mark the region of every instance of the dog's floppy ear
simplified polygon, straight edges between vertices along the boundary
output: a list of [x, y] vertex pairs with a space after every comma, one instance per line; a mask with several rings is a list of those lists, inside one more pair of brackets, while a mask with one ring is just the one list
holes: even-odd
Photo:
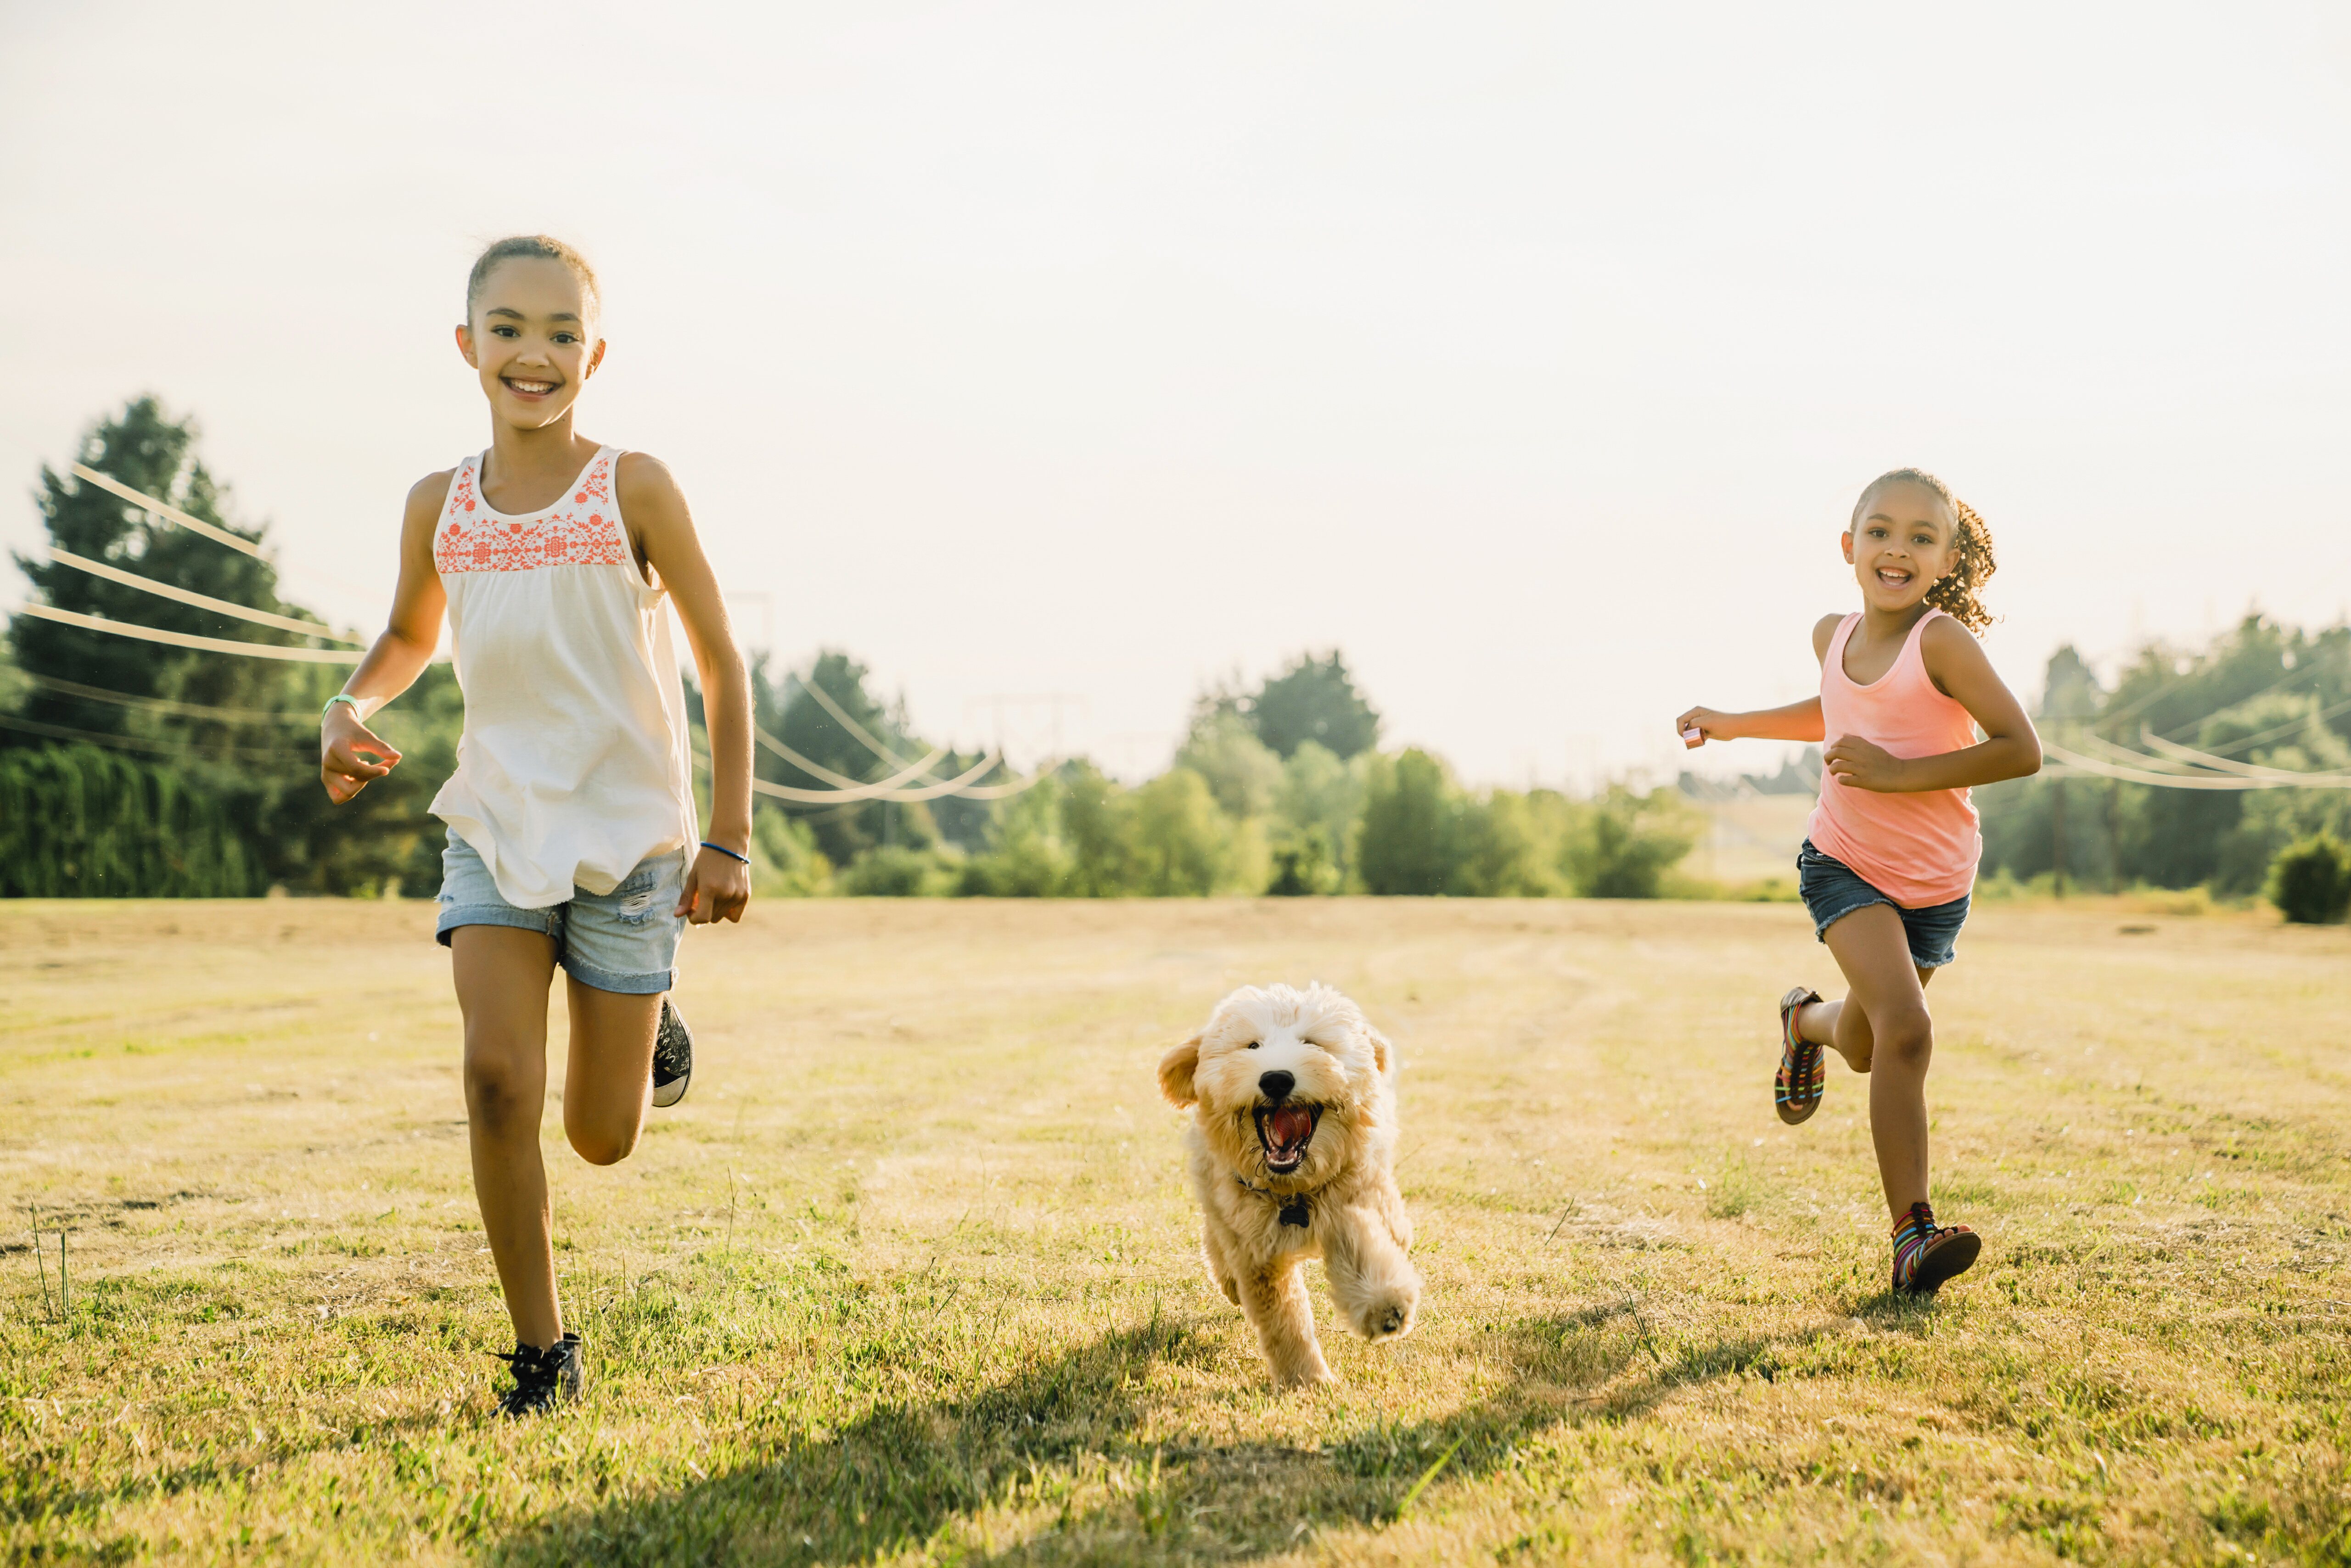
[[1158, 1082], [1164, 1096], [1179, 1110], [1195, 1104], [1194, 1077], [1197, 1067], [1201, 1036], [1196, 1034], [1167, 1051], [1158, 1066]]
[[1376, 1070], [1384, 1076], [1390, 1074], [1395, 1062], [1395, 1051], [1390, 1042], [1380, 1031], [1366, 1025], [1365, 1031], [1371, 1042]]

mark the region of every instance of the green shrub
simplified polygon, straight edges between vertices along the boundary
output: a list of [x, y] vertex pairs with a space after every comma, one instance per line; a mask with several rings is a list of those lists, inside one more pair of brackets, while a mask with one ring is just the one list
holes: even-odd
[[1434, 895], [1455, 891], [1464, 850], [1462, 828], [1464, 800], [1442, 762], [1429, 753], [1412, 747], [1390, 762], [1384, 758], [1374, 766], [1367, 783], [1356, 857], [1364, 888], [1374, 894]]
[[1261, 815], [1270, 810], [1284, 781], [1283, 760], [1259, 740], [1245, 718], [1234, 712], [1211, 710], [1199, 716], [1176, 758], [1176, 765], [1200, 774], [1222, 810], [1238, 820]]
[[1229, 821], [1218, 809], [1206, 779], [1188, 768], [1175, 767], [1131, 792], [1131, 845], [1136, 873], [1135, 890], [1152, 895], [1208, 894], [1226, 883], [1233, 856], [1233, 831]]
[[851, 896], [907, 897], [944, 895], [953, 885], [957, 870], [935, 852], [900, 845], [883, 845], [866, 851], [835, 881], [839, 892]]
[[1081, 758], [1064, 766], [1060, 779], [1061, 839], [1071, 856], [1067, 892], [1078, 896], [1115, 896], [1133, 891], [1136, 873], [1131, 830], [1134, 804], [1130, 794], [1090, 762]]
[[1073, 857], [1061, 837], [1061, 783], [1050, 778], [998, 805], [989, 829], [987, 849], [963, 864], [955, 889], [962, 896], [1014, 897], [1053, 897], [1068, 892], [1074, 874]]
[[1659, 896], [1665, 873], [1680, 862], [1697, 841], [1700, 825], [1698, 814], [1677, 792], [1661, 789], [1641, 796], [1620, 785], [1590, 804], [1580, 831], [1568, 839], [1561, 862], [1578, 895], [1591, 898], [1654, 898]]
[[1271, 877], [1265, 891], [1275, 896], [1305, 896], [1337, 893], [1341, 884], [1341, 874], [1329, 848], [1325, 833], [1317, 829], [1288, 831], [1270, 849]]
[[809, 824], [765, 803], [755, 812], [752, 848], [754, 893], [758, 897], [797, 897], [820, 896], [831, 892], [833, 875], [830, 861], [819, 851], [814, 833]]
[[167, 763], [141, 761], [83, 744], [0, 749], [0, 896], [70, 897], [236, 897], [256, 895], [267, 886], [266, 873], [235, 821], [230, 795], [207, 774]]
[[2269, 870], [2268, 896], [2289, 922], [2320, 925], [2341, 920], [2351, 908], [2351, 849], [2332, 834], [2323, 831], [2288, 846], [2276, 856]]

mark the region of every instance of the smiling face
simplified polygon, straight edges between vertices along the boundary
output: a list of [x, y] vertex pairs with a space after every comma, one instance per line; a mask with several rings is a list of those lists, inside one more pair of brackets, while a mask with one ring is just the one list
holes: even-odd
[[470, 320], [457, 329], [457, 343], [467, 362], [476, 368], [496, 417], [521, 429], [538, 429], [557, 422], [571, 410], [582, 386], [601, 362], [606, 346], [597, 331], [596, 301], [571, 269], [559, 261], [539, 256], [516, 256], [499, 262], [484, 278], [470, 308]]
[[1220, 1001], [1200, 1036], [1172, 1051], [1160, 1071], [1164, 1089], [1178, 1104], [1198, 1103], [1200, 1129], [1231, 1169], [1275, 1183], [1282, 1191], [1310, 1191], [1348, 1166], [1359, 1138], [1389, 1113], [1389, 1048], [1349, 998], [1326, 987], [1238, 989]]
[[1865, 495], [1842, 544], [1846, 560], [1853, 565], [1866, 604], [1884, 612], [1900, 612], [1917, 606], [1936, 581], [1949, 574], [1958, 563], [1958, 523], [1948, 503], [1930, 487], [1909, 480], [1888, 480]]

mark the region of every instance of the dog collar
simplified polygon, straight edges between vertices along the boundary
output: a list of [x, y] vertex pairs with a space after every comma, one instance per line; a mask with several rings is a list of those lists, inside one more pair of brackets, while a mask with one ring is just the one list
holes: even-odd
[[1311, 1218], [1308, 1199], [1302, 1195], [1294, 1195], [1287, 1198], [1268, 1189], [1249, 1182], [1245, 1177], [1236, 1176], [1235, 1179], [1240, 1186], [1280, 1205], [1278, 1218], [1280, 1224], [1286, 1227], [1308, 1228]]

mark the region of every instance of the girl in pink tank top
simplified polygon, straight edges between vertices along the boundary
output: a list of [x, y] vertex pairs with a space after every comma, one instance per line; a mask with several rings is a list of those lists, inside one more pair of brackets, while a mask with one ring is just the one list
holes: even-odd
[[1800, 1124], [1817, 1108], [1824, 1083], [1824, 1050], [1833, 1047], [1855, 1072], [1868, 1074], [1873, 1141], [1893, 1224], [1893, 1289], [1926, 1294], [1974, 1262], [1980, 1239], [1965, 1226], [1938, 1226], [1929, 1202], [1928, 1116], [1923, 1090], [1934, 1039], [1923, 992], [1937, 968], [1953, 960], [1981, 848], [1970, 788], [2038, 771], [2041, 747], [2022, 706], [1993, 670], [1973, 634], [1991, 621], [1978, 596], [1995, 564], [1984, 522], [1931, 474], [1905, 468], [1882, 476], [1864, 490], [1842, 541], [1863, 596], [1860, 611], [1819, 620], [1812, 642], [1822, 668], [1820, 695], [1779, 708], [1734, 714], [1694, 706], [1676, 721], [1686, 746], [1744, 737], [1824, 742], [1822, 790], [1797, 866], [1802, 896], [1849, 988], [1838, 1002], [1798, 984], [1782, 998], [1775, 1103], [1782, 1121]]

